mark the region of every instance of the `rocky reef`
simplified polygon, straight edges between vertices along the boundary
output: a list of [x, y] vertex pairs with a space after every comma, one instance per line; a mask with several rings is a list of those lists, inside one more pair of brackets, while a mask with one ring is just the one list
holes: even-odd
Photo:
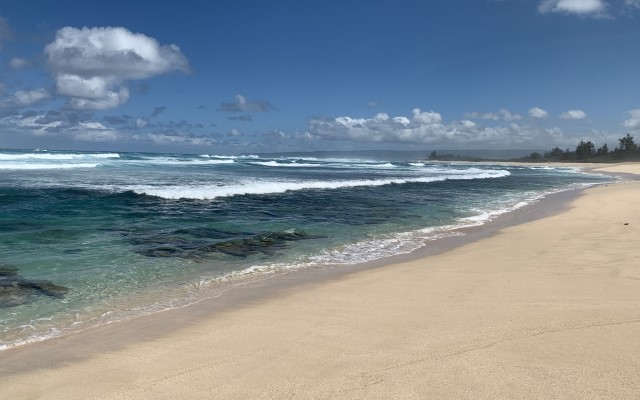
[[[246, 235], [248, 233], [218, 232], [212, 237], [201, 237], [207, 235], [191, 235], [191, 239], [186, 237], [187, 231], [181, 230], [165, 234], [153, 235], [145, 237], [139, 237], [132, 240], [136, 247], [136, 252], [149, 257], [180, 257], [194, 260], [205, 259], [214, 254], [220, 254], [239, 258], [243, 258], [257, 254], [272, 255], [278, 251], [286, 248], [290, 242], [310, 239], [321, 238], [321, 236], [308, 235], [304, 231], [294, 230], [256, 234], [243, 238], [228, 238]], [[228, 240], [219, 240], [223, 238]], [[214, 239], [218, 240], [212, 243]]]
[[63, 297], [69, 290], [68, 288], [54, 284], [48, 281], [43, 281], [29, 280], [18, 274], [18, 268], [6, 265], [0, 265], [0, 308], [9, 308], [28, 303], [40, 296], [45, 296], [58, 299]]

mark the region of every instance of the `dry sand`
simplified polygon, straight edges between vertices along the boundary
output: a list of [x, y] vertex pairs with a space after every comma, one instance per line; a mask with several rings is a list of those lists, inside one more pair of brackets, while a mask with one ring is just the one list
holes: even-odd
[[[391, 399], [500, 399], [504, 398], [561, 399], [640, 399], [640, 182], [625, 182], [588, 189], [563, 213], [500, 230], [497, 234], [434, 256], [337, 277], [324, 282], [295, 285], [266, 298], [256, 298], [161, 334], [128, 342], [124, 337], [137, 335], [135, 329], [144, 319], [106, 329], [119, 344], [114, 349], [91, 352], [91, 341], [105, 340], [104, 330], [0, 353], [0, 398], [121, 399]], [[34, 351], [65, 352], [74, 355], [67, 362], [25, 367], [19, 360], [33, 360]], [[638, 165], [604, 167], [607, 171], [640, 173]], [[172, 318], [170, 313], [153, 317]]]

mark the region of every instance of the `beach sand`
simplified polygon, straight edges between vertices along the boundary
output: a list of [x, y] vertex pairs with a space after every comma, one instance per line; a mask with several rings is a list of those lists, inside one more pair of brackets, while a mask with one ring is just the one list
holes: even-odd
[[[196, 305], [203, 315], [187, 320], [176, 317], [188, 309], [162, 313], [0, 353], [0, 399], [58, 398], [63, 399], [362, 399], [505, 399], [640, 399], [640, 182], [628, 181], [587, 189], [561, 213], [499, 230], [496, 234], [432, 256], [289, 286], [284, 285], [268, 296], [247, 297], [237, 305], [207, 312], [207, 302]], [[640, 173], [638, 164], [604, 167], [602, 171]], [[147, 334], [156, 325], [167, 329], [153, 329], [163, 333]]]

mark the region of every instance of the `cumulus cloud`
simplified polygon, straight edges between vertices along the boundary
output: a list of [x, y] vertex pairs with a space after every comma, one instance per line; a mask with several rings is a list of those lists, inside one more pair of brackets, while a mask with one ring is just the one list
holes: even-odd
[[631, 129], [640, 129], [640, 109], [629, 110], [630, 118], [629, 119], [624, 121], [623, 125], [628, 128]]
[[[424, 112], [414, 108], [410, 116], [391, 116], [385, 113], [379, 113], [370, 118], [356, 118], [345, 116], [334, 118], [314, 118], [310, 120], [307, 139], [316, 139], [376, 143], [398, 143], [433, 144], [456, 147], [463, 147], [525, 148], [540, 147], [541, 143], [565, 144], [574, 142], [575, 138], [567, 136], [558, 128], [545, 129], [531, 124], [524, 124], [514, 120], [494, 123], [489, 126], [467, 119], [445, 122], [440, 114], [434, 111]], [[504, 113], [499, 119], [513, 118]]]
[[601, 15], [606, 11], [607, 5], [603, 0], [543, 0], [539, 5], [538, 10], [542, 13], [551, 12], [580, 15]]
[[222, 102], [218, 110], [224, 112], [266, 112], [276, 110], [276, 108], [267, 100], [248, 100], [242, 95], [239, 94], [235, 96], [235, 102]]
[[9, 65], [11, 68], [18, 69], [26, 67], [29, 65], [29, 61], [23, 58], [13, 58], [9, 61]]
[[489, 120], [498, 121], [499, 119], [498, 115], [494, 113], [488, 113], [472, 112], [465, 114], [466, 119], [467, 118], [474, 119], [478, 119]]
[[147, 78], [173, 71], [189, 72], [189, 63], [177, 45], [161, 45], [153, 38], [118, 27], [76, 28], [66, 27], [57, 31], [54, 41], [45, 46], [46, 61], [54, 76], [58, 94], [69, 97], [69, 108], [83, 110], [102, 110], [116, 107], [128, 100], [130, 94], [126, 85], [127, 81]]
[[135, 126], [138, 130], [139, 129], [146, 127], [149, 123], [149, 120], [145, 118], [137, 118], [135, 122]]
[[51, 97], [49, 92], [43, 88], [31, 90], [19, 90], [9, 97], [3, 100], [0, 104], [4, 107], [23, 107], [33, 105], [41, 102]]
[[217, 139], [206, 136], [197, 136], [189, 133], [168, 131], [156, 131], [151, 133], [138, 134], [131, 136], [132, 140], [138, 142], [150, 142], [157, 145], [167, 146], [168, 145], [181, 145], [194, 147], [199, 146], [209, 146], [217, 143]]
[[16, 114], [0, 119], [0, 124], [14, 130], [24, 131], [37, 136], [52, 136], [88, 142], [113, 142], [122, 140], [120, 133], [97, 122], [89, 120], [89, 115], [74, 113], [67, 113], [55, 111], [51, 111], [45, 114], [32, 112], [21, 114]]
[[473, 112], [465, 114], [465, 117], [471, 119], [477, 119], [497, 121], [506, 121], [508, 122], [521, 120], [522, 116], [518, 114], [512, 114], [509, 110], [501, 109], [496, 113], [491, 112], [487, 113]]
[[518, 114], [513, 114], [509, 112], [509, 111], [505, 109], [501, 109], [499, 112], [500, 115], [502, 120], [510, 122], [511, 121], [518, 121], [522, 119], [522, 116]]
[[540, 119], [547, 118], [549, 113], [545, 110], [538, 107], [532, 107], [534, 108], [530, 108], [528, 112], [530, 117]]
[[560, 115], [560, 118], [572, 120], [579, 120], [584, 119], [586, 118], [586, 114], [584, 111], [580, 110], [568, 110], [568, 111]]
[[43, 89], [44, 88], [34, 89], [36, 90], [27, 91], [23, 90], [17, 91], [14, 95], [16, 102], [21, 106], [31, 105], [37, 103], [50, 97], [50, 95], [47, 90]]
[[378, 113], [372, 118], [354, 118], [346, 116], [329, 119], [311, 119], [309, 129], [309, 133], [314, 136], [332, 140], [350, 140], [368, 142], [390, 142], [397, 141], [404, 142], [427, 143], [436, 141], [455, 133], [442, 124], [442, 116], [436, 112], [423, 112], [417, 108], [412, 111], [412, 117], [399, 116], [391, 118], [387, 113]]
[[235, 128], [231, 129], [227, 134], [227, 136], [232, 137], [242, 137], [243, 135], [243, 133], [239, 130]]

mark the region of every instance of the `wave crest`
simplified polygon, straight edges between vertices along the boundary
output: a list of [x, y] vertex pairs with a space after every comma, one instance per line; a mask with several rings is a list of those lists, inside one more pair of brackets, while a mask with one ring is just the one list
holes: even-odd
[[389, 185], [393, 184], [426, 183], [450, 180], [467, 180], [497, 178], [509, 176], [510, 172], [503, 170], [478, 170], [478, 173], [466, 174], [441, 175], [429, 177], [382, 179], [345, 180], [325, 181], [249, 181], [238, 184], [223, 186], [204, 186], [190, 185], [166, 187], [162, 186], [141, 185], [128, 187], [123, 189], [139, 194], [174, 200], [182, 199], [205, 200], [242, 195], [280, 194], [290, 191], [309, 190], [332, 190], [353, 187], [372, 187]]

